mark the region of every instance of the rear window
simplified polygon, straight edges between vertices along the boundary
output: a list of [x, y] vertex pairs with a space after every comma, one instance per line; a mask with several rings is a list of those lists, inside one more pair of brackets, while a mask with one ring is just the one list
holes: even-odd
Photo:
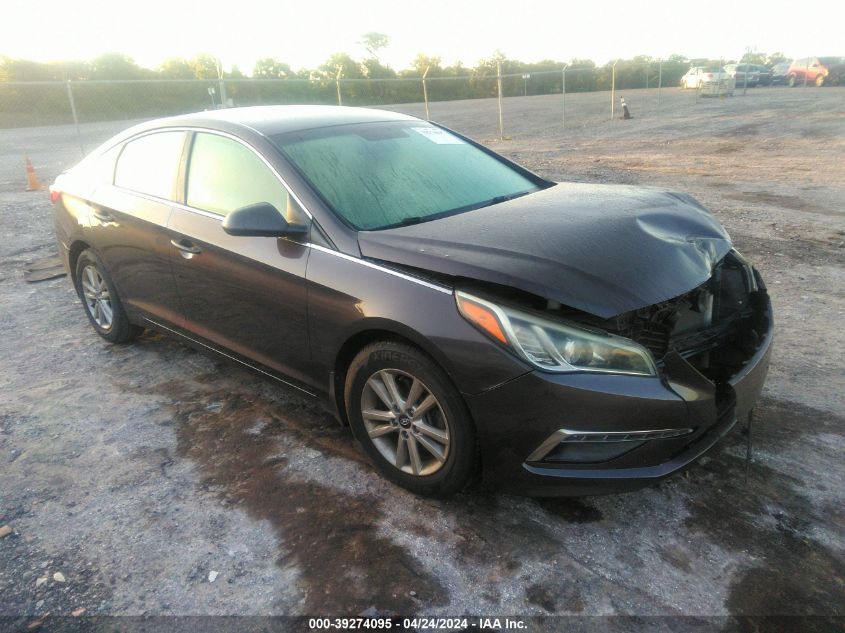
[[545, 183], [509, 165], [448, 131], [421, 121], [402, 121], [344, 125], [289, 133], [273, 137], [277, 147], [342, 219], [358, 230], [376, 230], [404, 224], [417, 223], [489, 205], [542, 188]]
[[114, 185], [160, 198], [174, 200], [175, 184], [184, 143], [185, 133], [175, 131], [149, 134], [128, 142], [120, 154], [114, 174]]

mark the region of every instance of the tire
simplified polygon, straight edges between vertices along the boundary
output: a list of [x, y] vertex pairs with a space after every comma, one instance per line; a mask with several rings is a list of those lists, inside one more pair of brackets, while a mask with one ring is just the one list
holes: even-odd
[[130, 323], [111, 279], [102, 262], [93, 250], [87, 249], [78, 256], [75, 269], [74, 284], [89, 321], [97, 333], [107, 341], [120, 344], [133, 341], [144, 329]]
[[788, 80], [787, 78], [787, 83], [789, 87], [796, 87], [797, 83], [795, 75], [789, 75]]
[[825, 81], [825, 76], [821, 74], [818, 74], [814, 81], [814, 85], [817, 87], [821, 87], [824, 85]]
[[[344, 401], [353, 434], [382, 475], [394, 483], [416, 494], [435, 497], [449, 496], [465, 488], [473, 478], [477, 469], [477, 447], [474, 425], [459, 392], [442, 369], [428, 355], [408, 344], [386, 341], [371, 344], [361, 350], [351, 363], [345, 380]], [[423, 408], [423, 412], [415, 414], [414, 410]]]

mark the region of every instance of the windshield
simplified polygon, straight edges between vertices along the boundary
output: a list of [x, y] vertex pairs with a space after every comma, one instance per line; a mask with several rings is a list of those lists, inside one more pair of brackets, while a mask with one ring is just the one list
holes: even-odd
[[490, 205], [543, 188], [544, 184], [447, 131], [423, 121], [400, 121], [344, 125], [288, 133], [272, 137], [278, 148], [340, 217], [357, 230], [375, 230], [426, 221], [454, 213]]

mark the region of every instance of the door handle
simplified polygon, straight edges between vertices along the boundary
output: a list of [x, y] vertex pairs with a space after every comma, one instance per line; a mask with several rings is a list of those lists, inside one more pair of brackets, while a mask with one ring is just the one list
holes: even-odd
[[179, 250], [183, 256], [190, 258], [190, 256], [201, 253], [202, 249], [196, 246], [187, 240], [176, 240], [171, 240], [171, 244]]
[[101, 209], [94, 207], [92, 209], [92, 213], [96, 219], [104, 223], [111, 223], [116, 221], [115, 217], [109, 213]]

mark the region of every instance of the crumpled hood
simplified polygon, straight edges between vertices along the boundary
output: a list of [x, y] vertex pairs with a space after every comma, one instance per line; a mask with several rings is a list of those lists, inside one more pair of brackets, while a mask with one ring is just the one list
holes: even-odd
[[707, 281], [715, 264], [731, 250], [730, 237], [716, 219], [689, 195], [656, 189], [630, 186], [561, 183], [541, 191], [503, 203], [412, 226], [358, 233], [362, 256], [448, 275], [510, 286], [603, 318], [609, 317], [677, 297]]

